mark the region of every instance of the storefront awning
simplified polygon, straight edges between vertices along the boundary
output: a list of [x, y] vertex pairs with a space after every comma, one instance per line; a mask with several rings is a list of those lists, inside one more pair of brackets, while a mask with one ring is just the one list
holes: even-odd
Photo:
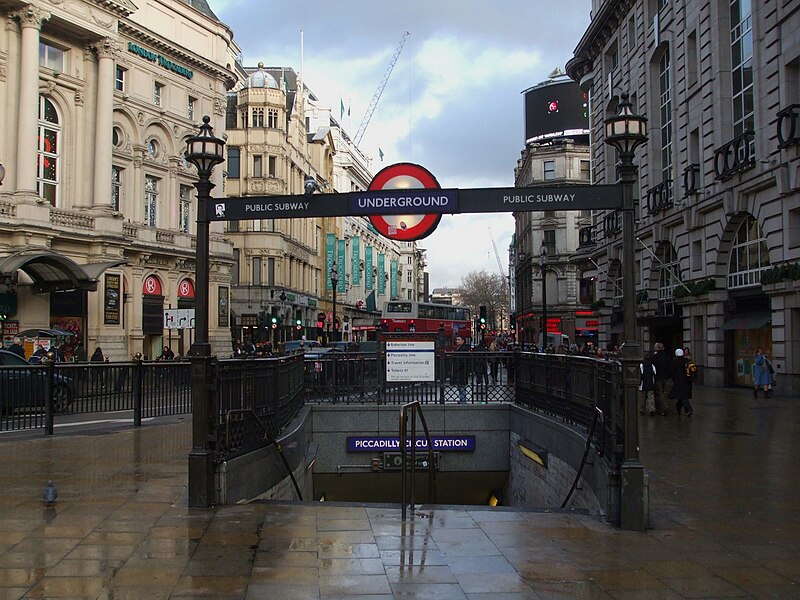
[[749, 314], [741, 315], [730, 319], [723, 324], [723, 330], [748, 330], [759, 329], [765, 326], [771, 322], [771, 313], [751, 313]]
[[69, 258], [60, 254], [46, 250], [25, 250], [0, 258], [0, 277], [10, 280], [15, 277], [17, 271], [21, 271], [30, 277], [33, 282], [34, 291], [38, 293], [47, 293], [57, 291], [84, 290], [92, 291], [96, 290], [99, 277], [107, 269], [127, 263], [127, 259], [117, 259], [110, 261], [80, 265]]

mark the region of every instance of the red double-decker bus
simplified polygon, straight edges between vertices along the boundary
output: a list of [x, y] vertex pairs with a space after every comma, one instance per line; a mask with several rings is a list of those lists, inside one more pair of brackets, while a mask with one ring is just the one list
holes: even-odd
[[470, 310], [468, 307], [434, 303], [428, 303], [402, 300], [404, 301], [389, 301], [385, 303], [381, 320], [381, 329], [386, 332], [425, 333], [438, 334], [442, 328], [447, 339], [447, 346], [452, 348], [456, 336], [461, 336], [470, 343], [472, 336], [472, 323]]

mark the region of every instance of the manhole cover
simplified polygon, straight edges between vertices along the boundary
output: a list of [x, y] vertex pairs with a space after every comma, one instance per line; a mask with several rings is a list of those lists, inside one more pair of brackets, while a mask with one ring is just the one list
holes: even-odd
[[738, 431], [714, 431], [713, 433], [720, 435], [729, 436], [754, 436], [754, 434], [746, 432]]

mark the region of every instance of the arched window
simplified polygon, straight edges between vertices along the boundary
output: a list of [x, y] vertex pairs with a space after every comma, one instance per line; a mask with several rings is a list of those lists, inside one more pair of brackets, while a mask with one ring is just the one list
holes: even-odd
[[755, 218], [750, 215], [738, 228], [731, 251], [728, 273], [728, 289], [751, 287], [760, 285], [762, 272], [769, 267], [769, 260], [766, 240]]
[[57, 111], [53, 103], [46, 97], [40, 95], [39, 101], [37, 156], [37, 193], [55, 207], [58, 200], [60, 134], [61, 130]]

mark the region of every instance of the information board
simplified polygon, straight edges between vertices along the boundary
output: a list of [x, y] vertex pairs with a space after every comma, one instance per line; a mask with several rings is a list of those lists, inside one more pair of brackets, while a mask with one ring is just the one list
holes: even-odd
[[386, 341], [386, 382], [435, 382], [435, 341], [410, 341]]

